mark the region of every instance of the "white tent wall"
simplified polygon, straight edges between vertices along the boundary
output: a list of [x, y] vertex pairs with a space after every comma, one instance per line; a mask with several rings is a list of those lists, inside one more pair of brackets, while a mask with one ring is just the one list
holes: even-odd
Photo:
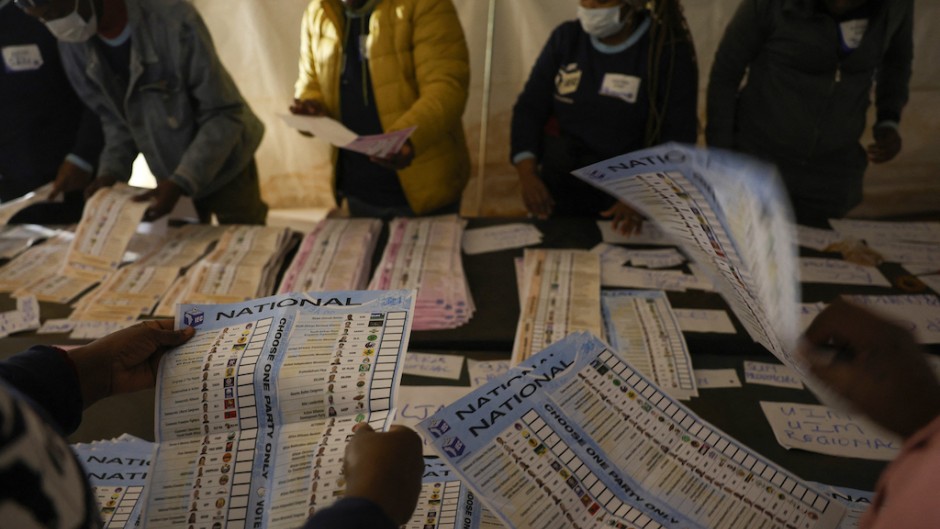
[[[265, 139], [257, 155], [264, 197], [273, 208], [331, 207], [329, 150], [318, 142], [301, 136], [281, 123], [276, 114], [285, 112], [290, 102], [297, 73], [300, 20], [307, 3], [303, 0], [192, 0], [206, 20], [222, 58], [247, 100], [267, 126]], [[477, 202], [480, 146], [489, 5], [489, 0], [454, 0], [469, 44], [472, 70], [471, 91], [464, 119], [474, 165], [471, 180], [464, 194], [463, 214], [505, 215], [523, 213], [513, 169], [509, 163], [509, 127], [513, 104], [551, 30], [561, 21], [573, 18], [577, 0], [495, 0], [490, 94], [483, 174], [483, 205]], [[860, 216], [898, 215], [940, 210], [940, 86], [940, 0], [915, 0], [915, 59], [910, 100], [900, 127], [905, 146], [900, 156], [888, 164], [870, 167], [866, 177], [865, 201], [853, 214]], [[725, 26], [740, 0], [686, 0], [683, 5], [696, 45], [700, 71], [700, 123], [704, 123], [704, 93], [714, 53]]]

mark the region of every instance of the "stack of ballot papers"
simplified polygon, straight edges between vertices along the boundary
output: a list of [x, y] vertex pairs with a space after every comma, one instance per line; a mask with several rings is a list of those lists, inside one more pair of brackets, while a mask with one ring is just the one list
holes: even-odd
[[37, 225], [17, 225], [13, 226], [7, 226], [0, 229], [0, 259], [12, 259], [28, 249], [38, 242], [47, 239], [54, 237], [60, 232], [56, 230]]
[[278, 293], [341, 290], [362, 290], [368, 281], [373, 254], [383, 223], [376, 219], [326, 219], [319, 222], [312, 232], [305, 236], [278, 289]]
[[21, 197], [0, 204], [0, 225], [7, 225], [12, 218], [18, 213], [27, 207], [47, 201], [55, 182], [50, 182], [28, 193]]
[[511, 363], [516, 365], [538, 351], [576, 331], [588, 331], [598, 336], [601, 332], [600, 301], [600, 266], [597, 254], [581, 250], [564, 250], [528, 249], [524, 251], [522, 306], [515, 336]]
[[208, 251], [209, 247], [224, 234], [227, 228], [205, 225], [189, 225], [171, 230], [167, 239], [157, 247], [134, 263], [123, 267], [112, 273], [97, 287], [79, 300], [68, 320], [75, 322], [121, 322], [132, 323], [142, 316], [150, 315], [158, 303], [168, 292], [183, 270], [191, 266]]
[[0, 292], [12, 292], [34, 281], [38, 278], [52, 276], [61, 266], [65, 259], [74, 236], [72, 232], [59, 231], [51, 238], [38, 245], [31, 247], [8, 262], [0, 269]]
[[449, 464], [477, 498], [510, 528], [551, 527], [695, 528], [728, 529], [742, 527], [824, 529], [837, 529], [847, 509], [823, 491], [769, 460], [697, 416], [596, 337], [583, 333], [568, 336], [421, 422], [418, 429], [433, 442], [433, 449]]
[[139, 526], [147, 478], [149, 473], [154, 444], [127, 434], [114, 439], [76, 444], [71, 446], [93, 491], [98, 507], [103, 526], [107, 528], [130, 528]]
[[96, 284], [102, 281], [121, 264], [127, 246], [148, 206], [146, 202], [136, 202], [132, 200], [142, 192], [138, 189], [119, 183], [111, 187], [101, 189], [87, 202], [81, 219], [64, 260], [60, 267], [50, 274], [37, 277], [12, 293], [14, 297], [34, 295], [41, 301], [68, 303]]
[[691, 358], [680, 325], [664, 292], [655, 291], [616, 290], [603, 292], [601, 298], [605, 330], [608, 342], [622, 357], [674, 398], [682, 400], [687, 400], [698, 395]]
[[274, 290], [278, 272], [291, 243], [290, 231], [285, 228], [258, 226], [235, 225], [226, 227], [214, 250], [195, 264], [181, 277], [177, 279], [156, 309], [155, 315], [172, 316], [178, 303], [227, 303], [243, 301], [271, 294]]
[[414, 325], [414, 330], [452, 329], [468, 323], [474, 311], [474, 305], [464, 271], [460, 251], [464, 222], [455, 215], [418, 218], [396, 218], [391, 222], [389, 238], [380, 263], [369, 285], [372, 290], [397, 289], [418, 289]]

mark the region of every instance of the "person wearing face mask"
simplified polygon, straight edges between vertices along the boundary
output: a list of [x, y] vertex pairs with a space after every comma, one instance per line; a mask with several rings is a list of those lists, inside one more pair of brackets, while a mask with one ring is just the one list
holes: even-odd
[[11, 219], [11, 223], [67, 224], [77, 222], [81, 216], [84, 202], [81, 191], [72, 190], [89, 182], [103, 144], [101, 127], [95, 114], [82, 104], [72, 89], [62, 67], [56, 40], [41, 23], [31, 18], [13, 5], [12, 0], [0, 0], [0, 115], [4, 124], [0, 127], [0, 201], [5, 202], [19, 197], [49, 182], [54, 182], [52, 199], [65, 192], [63, 202], [43, 202], [25, 209]]
[[86, 198], [102, 187], [129, 179], [136, 154], [142, 153], [157, 180], [157, 188], [138, 196], [138, 200], [151, 202], [144, 219], [153, 221], [169, 213], [183, 193], [192, 197], [201, 221], [209, 221], [214, 214], [220, 223], [263, 224], [268, 210], [261, 198], [254, 155], [263, 134], [263, 126], [250, 109], [217, 56], [209, 32], [194, 6], [183, 0], [14, 0], [26, 13], [42, 21], [59, 42], [64, 69], [80, 98], [100, 117], [106, 137], [95, 180], [85, 190]]
[[[725, 31], [713, 62], [708, 89], [706, 138], [709, 145], [746, 152], [775, 163], [780, 170], [799, 224], [828, 227], [828, 219], [844, 216], [862, 200], [863, 178], [868, 162], [883, 163], [895, 157], [902, 147], [898, 128], [901, 112], [907, 101], [913, 54], [913, 0], [743, 0]], [[873, 130], [874, 142], [865, 149], [861, 145], [873, 83], [877, 115]]]
[[636, 0], [579, 0], [577, 20], [564, 23], [554, 30], [537, 60], [513, 110], [511, 130], [511, 160], [519, 176], [524, 203], [530, 213], [542, 218], [550, 216], [611, 216], [615, 227], [626, 233], [638, 229], [643, 218], [626, 205], [570, 175], [570, 171], [620, 154], [669, 141], [695, 143], [697, 135], [697, 68], [693, 45], [678, 0], [654, 0], [644, 4]]
[[461, 120], [467, 102], [470, 72], [469, 55], [461, 25], [451, 0], [312, 0], [303, 16], [299, 70], [291, 113], [332, 116], [360, 136], [417, 127], [400, 152], [385, 160], [344, 150], [334, 151], [334, 183], [338, 202], [345, 198], [351, 215], [384, 218], [457, 212], [462, 191], [469, 176], [469, 155]]

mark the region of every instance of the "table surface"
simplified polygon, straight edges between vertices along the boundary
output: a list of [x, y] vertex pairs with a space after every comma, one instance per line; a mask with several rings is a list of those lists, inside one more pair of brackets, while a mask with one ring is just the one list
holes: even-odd
[[[699, 389], [700, 396], [685, 403], [697, 414], [750, 447], [805, 479], [871, 491], [885, 462], [828, 456], [796, 450], [787, 450], [779, 445], [760, 407], [759, 401], [818, 403], [809, 391], [745, 384], [741, 388]], [[453, 330], [412, 332], [409, 350], [460, 355], [477, 359], [509, 359], [520, 309], [513, 260], [523, 255], [523, 248], [482, 254], [463, 256], [465, 271], [476, 308], [470, 323]], [[685, 333], [695, 369], [734, 368], [743, 382], [743, 360], [775, 361], [771, 354], [749, 338], [719, 294], [690, 290], [684, 293], [669, 292], [668, 297], [675, 308], [722, 308], [728, 313], [738, 330], [738, 334]], [[153, 390], [106, 399], [86, 410], [82, 426], [69, 438], [75, 443], [115, 437], [125, 432], [153, 440]], [[567, 248], [590, 249], [602, 239], [593, 219], [556, 219], [545, 221], [518, 219], [470, 219], [468, 229], [512, 222], [528, 222], [536, 226], [544, 236], [541, 248]], [[839, 285], [804, 285], [804, 301], [828, 301], [840, 294], [893, 294], [900, 290], [875, 287], [850, 287]], [[0, 357], [6, 357], [35, 343], [66, 344], [81, 343], [60, 335], [25, 334], [0, 340]], [[468, 376], [465, 369], [460, 380], [453, 381], [404, 375], [402, 385], [468, 385]], [[42, 319], [66, 317], [70, 311], [67, 306], [41, 303]], [[882, 271], [893, 285], [906, 272], [897, 265], [881, 266]], [[386, 224], [373, 261], [373, 270], [378, 262], [387, 236]], [[0, 301], [0, 310], [13, 309], [13, 301], [4, 296]], [[822, 255], [808, 250], [804, 255]]]

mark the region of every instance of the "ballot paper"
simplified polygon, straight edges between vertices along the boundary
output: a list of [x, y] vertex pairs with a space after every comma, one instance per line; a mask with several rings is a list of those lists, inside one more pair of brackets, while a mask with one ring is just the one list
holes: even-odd
[[870, 241], [876, 240], [883, 241], [907, 241], [940, 243], [940, 222], [899, 222], [841, 219], [830, 219], [829, 223], [835, 231], [845, 238], [852, 238]]
[[139, 526], [148, 473], [150, 468], [154, 444], [125, 434], [121, 438], [70, 445], [73, 451], [81, 464], [88, 482], [91, 486], [98, 506], [98, 512], [104, 528], [111, 529], [131, 529]]
[[54, 186], [54, 182], [50, 182], [18, 198], [0, 204], [0, 225], [6, 225], [18, 213], [24, 209], [33, 205], [44, 202], [48, 202], [48, 198]]
[[382, 134], [359, 136], [340, 122], [326, 116], [310, 116], [287, 114], [280, 114], [281, 119], [289, 126], [298, 130], [311, 133], [316, 137], [338, 147], [368, 155], [386, 159], [399, 151], [417, 127], [411, 127]]
[[41, 327], [40, 320], [40, 307], [37, 299], [33, 296], [25, 296], [16, 299], [17, 309], [10, 311], [0, 312], [0, 337], [5, 337], [11, 334], [28, 330], [36, 330]]
[[307, 292], [337, 290], [361, 290], [366, 286], [374, 252], [382, 227], [382, 222], [377, 219], [324, 219], [317, 224], [313, 231], [305, 236], [278, 289], [278, 293], [293, 292]]
[[60, 231], [37, 225], [28, 225], [21, 225], [7, 226], [0, 229], [0, 259], [11, 259], [25, 251], [41, 240], [48, 239], [56, 236]]
[[850, 488], [833, 486], [815, 482], [810, 482], [816, 487], [825, 492], [831, 497], [846, 507], [847, 511], [838, 529], [858, 529], [862, 516], [872, 504], [874, 497], [874, 493], [869, 491], [864, 491]]
[[863, 417], [817, 405], [785, 402], [762, 402], [761, 406], [779, 444], [788, 449], [799, 449], [834, 456], [889, 461], [894, 459], [900, 452], [903, 442], [901, 438], [875, 425]]
[[424, 457], [425, 466], [422, 478], [422, 485], [415, 510], [410, 519], [402, 528], [407, 529], [479, 529], [483, 521], [482, 505], [474, 498], [473, 494], [448, 465], [436, 457]]
[[799, 257], [800, 279], [801, 283], [817, 283], [891, 287], [890, 283], [876, 267], [857, 264], [839, 259], [834, 259], [810, 257]]
[[343, 494], [342, 457], [354, 424], [368, 421], [377, 430], [386, 429], [394, 415], [397, 389], [409, 335], [415, 297], [411, 291], [358, 292], [281, 295], [228, 305], [180, 305], [177, 315], [178, 325], [195, 325], [196, 336], [164, 356], [156, 381], [155, 445], [143, 524], [147, 528], [199, 526], [210, 527], [217, 522], [226, 527], [297, 528], [315, 511], [328, 506]]
[[880, 314], [884, 317], [894, 321], [906, 329], [913, 333], [918, 343], [927, 344], [940, 343], [940, 298], [932, 293], [923, 295], [901, 295], [871, 296], [853, 295], [844, 297], [848, 300]]
[[798, 225], [797, 224], [796, 229], [797, 238], [799, 246], [805, 247], [820, 251], [827, 251], [833, 245], [844, 239], [837, 231]]
[[673, 312], [683, 332], [689, 332], [712, 333], [735, 334], [736, 332], [735, 327], [726, 312], [720, 309], [699, 309], [673, 308]]
[[614, 158], [574, 171], [574, 175], [628, 203], [658, 224], [696, 265], [711, 278], [750, 336], [788, 365], [796, 366], [798, 360], [792, 356], [799, 333], [797, 310], [799, 291], [795, 230], [785, 192], [773, 167], [753, 159], [725, 151], [705, 150], [674, 144], [667, 144]]
[[677, 400], [671, 398], [594, 336], [574, 333], [421, 423], [419, 428], [434, 439], [434, 447], [478, 497], [510, 527], [560, 528], [565, 527], [711, 528], [720, 529], [742, 526], [757, 528], [836, 528], [845, 508], [793, 474], [766, 459], [703, 420]]
[[456, 328], [468, 322], [473, 315], [474, 306], [463, 268], [460, 247], [464, 223], [455, 215], [418, 218], [396, 218], [390, 223], [388, 240], [380, 262], [369, 284], [369, 289], [418, 289], [415, 313], [414, 330], [435, 330]]
[[587, 331], [597, 335], [601, 334], [602, 326], [600, 312], [600, 279], [599, 260], [596, 254], [581, 250], [561, 250], [527, 249], [524, 253], [525, 265], [525, 300], [522, 305], [514, 341], [511, 363], [515, 365], [525, 360], [538, 351], [576, 331]]
[[127, 246], [148, 206], [147, 202], [135, 202], [134, 199], [142, 190], [118, 183], [110, 187], [100, 189], [86, 203], [82, 217], [61, 266], [53, 272], [39, 276], [33, 274], [33, 280], [14, 291], [14, 296], [34, 294], [40, 301], [67, 303], [102, 281], [121, 264]]
[[178, 303], [206, 304], [233, 303], [268, 295], [274, 291], [277, 274], [291, 243], [289, 229], [261, 226], [234, 225], [226, 227], [214, 249], [205, 257], [189, 268], [183, 276], [178, 278], [163, 297], [154, 314], [161, 316], [172, 316]]
[[463, 234], [462, 246], [464, 253], [471, 255], [490, 252], [524, 247], [541, 243], [542, 235], [538, 229], [530, 224], [515, 223], [467, 230]]
[[680, 400], [687, 400], [698, 395], [690, 354], [683, 335], [668, 299], [663, 291], [645, 291], [618, 290], [602, 292], [601, 298], [604, 326], [609, 344], [627, 361], [671, 396]]

